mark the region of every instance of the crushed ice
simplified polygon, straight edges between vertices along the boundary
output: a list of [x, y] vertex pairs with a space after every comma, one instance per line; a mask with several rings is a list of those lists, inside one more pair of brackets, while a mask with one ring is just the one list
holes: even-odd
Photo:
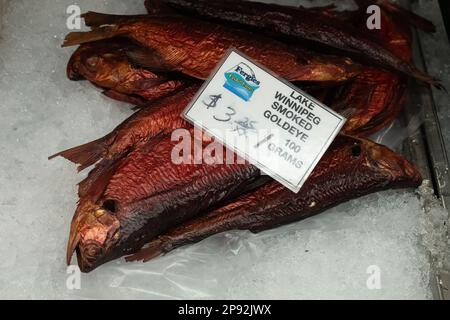
[[[76, 203], [76, 184], [84, 175], [76, 175], [74, 166], [60, 159], [49, 162], [46, 158], [55, 152], [96, 138], [110, 131], [131, 113], [127, 106], [102, 97], [90, 84], [68, 81], [65, 75], [65, 66], [72, 49], [61, 49], [60, 45], [65, 34], [66, 8], [73, 0], [4, 1], [0, 45], [0, 88], [1, 104], [0, 133], [2, 140], [0, 147], [0, 232], [2, 239], [0, 250], [0, 298], [431, 298], [429, 283], [431, 261], [440, 265], [445, 259], [442, 255], [442, 235], [446, 212], [430, 199], [427, 211], [423, 210], [423, 201], [413, 191], [386, 191], [346, 203], [310, 219], [256, 235], [246, 232], [232, 232], [215, 236], [198, 244], [183, 248], [146, 264], [127, 264], [122, 261], [111, 262], [92, 273], [81, 277], [81, 290], [67, 290], [66, 283], [68, 277], [64, 260], [69, 225]], [[79, 0], [80, 9], [114, 13], [144, 13], [143, 0], [125, 1], [119, 0], [99, 1]], [[368, 288], [370, 266], [378, 266], [380, 289]]]

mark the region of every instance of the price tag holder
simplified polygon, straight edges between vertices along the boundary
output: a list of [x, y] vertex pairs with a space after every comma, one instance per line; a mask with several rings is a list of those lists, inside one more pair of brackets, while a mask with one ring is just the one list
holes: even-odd
[[298, 192], [345, 123], [346, 119], [290, 83], [279, 78], [270, 71], [254, 62], [248, 57], [233, 48], [228, 53], [183, 113], [184, 118], [247, 160], [294, 192]]

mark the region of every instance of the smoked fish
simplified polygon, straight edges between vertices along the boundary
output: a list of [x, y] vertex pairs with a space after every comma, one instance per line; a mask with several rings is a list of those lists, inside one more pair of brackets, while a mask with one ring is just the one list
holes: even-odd
[[199, 89], [201, 84], [197, 83], [186, 88], [171, 96], [158, 100], [149, 107], [141, 109], [125, 121], [110, 133], [99, 139], [80, 146], [75, 147], [51, 156], [50, 159], [60, 156], [78, 165], [78, 170], [80, 171], [96, 163], [101, 159], [114, 160], [119, 158], [125, 155], [140, 144], [145, 144], [151, 139], [159, 134], [167, 134], [178, 128], [188, 127], [189, 125], [180, 115], [193, 98]]
[[126, 40], [122, 39], [110, 41], [98, 41], [81, 45], [73, 54], [67, 66], [67, 74], [70, 80], [79, 80], [86, 79], [98, 87], [104, 89], [103, 93], [107, 96], [115, 99], [132, 103], [136, 103], [140, 106], [148, 105], [152, 101], [170, 94], [187, 85], [189, 81], [185, 77], [170, 75], [157, 62], [152, 66], [151, 70], [133, 66], [127, 58], [126, 53], [131, 50], [137, 50], [137, 46]]
[[226, 205], [171, 229], [145, 246], [139, 252], [126, 258], [129, 261], [141, 260], [146, 261], [184, 245], [200, 241], [214, 234], [237, 229], [257, 232], [310, 217], [340, 203], [371, 193], [386, 189], [416, 187], [421, 183], [421, 176], [417, 169], [401, 156], [383, 146], [364, 139], [359, 139], [340, 135], [334, 141], [299, 192], [295, 194], [275, 181], [270, 182], [255, 191], [246, 194]]
[[[347, 121], [343, 130], [349, 135], [368, 136], [376, 132], [390, 123], [395, 119], [404, 107], [406, 100], [408, 80], [406, 76], [388, 70], [382, 69], [376, 67], [368, 66], [348, 84], [341, 94], [336, 96], [334, 101], [331, 105], [332, 108], [345, 115], [351, 114]], [[412, 55], [411, 32], [408, 25], [403, 21], [396, 20], [382, 10], [381, 17], [381, 22], [383, 26], [380, 30], [373, 30], [373, 37], [381, 45], [397, 56], [406, 61], [412, 61]]]
[[[232, 152], [233, 164], [225, 164], [225, 157], [230, 157], [227, 152], [223, 152], [223, 157], [218, 155], [213, 157], [214, 161], [207, 165], [187, 163], [175, 164], [171, 160], [173, 150], [179, 142], [172, 140], [170, 135], [154, 137], [145, 145], [132, 151], [125, 157], [102, 167], [101, 173], [92, 177], [95, 181], [89, 182], [89, 188], [81, 199], [72, 222], [67, 253], [67, 262], [70, 263], [73, 252], [77, 252], [79, 266], [83, 272], [88, 272], [106, 262], [135, 252], [152, 239], [166, 231], [172, 226], [180, 224], [219, 203], [233, 198], [253, 188], [261, 177], [258, 169], [239, 159]], [[197, 141], [203, 148], [207, 146], [206, 140]]]
[[315, 15], [305, 10], [273, 4], [235, 0], [164, 0], [164, 2], [183, 12], [188, 12], [199, 16], [252, 27], [299, 40], [306, 40], [339, 50], [351, 57], [374, 63], [382, 67], [388, 68], [430, 84], [438, 88], [442, 87], [439, 80], [418, 69], [408, 61], [402, 59], [373, 41], [362, 32], [330, 17], [326, 18], [322, 14]]
[[73, 32], [67, 35], [63, 46], [70, 46], [110, 38], [123, 37], [131, 39], [142, 47], [152, 51], [149, 55], [143, 50], [130, 50], [127, 54], [135, 64], [143, 66], [154, 65], [155, 58], [163, 65], [171, 67], [172, 71], [177, 71], [192, 77], [203, 80], [207, 79], [230, 47], [234, 47], [248, 55], [283, 78], [289, 81], [345, 81], [354, 77], [360, 72], [361, 66], [353, 62], [350, 58], [319, 54], [254, 33], [213, 23], [180, 16], [155, 17], [150, 15], [146, 18], [129, 16], [129, 23], [123, 22], [126, 16], [120, 19], [114, 16], [89, 12], [83, 15], [87, 25], [95, 28], [89, 32]]
[[[190, 128], [191, 126], [181, 116], [182, 113], [192, 99], [201, 87], [201, 82], [197, 81], [171, 96], [160, 99], [154, 102], [151, 107], [141, 109], [123, 122], [110, 133], [101, 138], [73, 148], [58, 153], [48, 158], [52, 159], [60, 156], [78, 165], [78, 170], [81, 171], [103, 159], [106, 160], [115, 160], [124, 156], [130, 151], [142, 144], [144, 144], [157, 135], [161, 133], [167, 134], [176, 129], [181, 128]], [[324, 100], [328, 90], [321, 88], [309, 87], [304, 89], [320, 100]]]

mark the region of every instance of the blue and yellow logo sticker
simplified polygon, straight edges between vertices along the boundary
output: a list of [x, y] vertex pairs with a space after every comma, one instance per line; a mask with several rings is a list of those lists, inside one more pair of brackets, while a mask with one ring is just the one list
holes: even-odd
[[260, 81], [257, 80], [255, 75], [252, 69], [245, 63], [241, 63], [236, 66], [225, 73], [226, 83], [225, 81], [224, 87], [235, 94], [239, 97], [248, 102], [256, 90], [260, 88]]

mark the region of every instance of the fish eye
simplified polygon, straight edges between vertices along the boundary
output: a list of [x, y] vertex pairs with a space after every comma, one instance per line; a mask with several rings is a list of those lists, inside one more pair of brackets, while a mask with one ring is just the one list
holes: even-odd
[[355, 145], [351, 148], [351, 152], [353, 157], [359, 157], [361, 154], [361, 147], [358, 143], [357, 145]]
[[98, 65], [99, 59], [99, 58], [95, 56], [91, 57], [89, 57], [86, 61], [88, 65], [88, 66], [92, 67], [96, 67], [97, 63]]
[[117, 202], [115, 200], [109, 199], [103, 202], [103, 208], [107, 210], [112, 213], [116, 213], [117, 211]]

